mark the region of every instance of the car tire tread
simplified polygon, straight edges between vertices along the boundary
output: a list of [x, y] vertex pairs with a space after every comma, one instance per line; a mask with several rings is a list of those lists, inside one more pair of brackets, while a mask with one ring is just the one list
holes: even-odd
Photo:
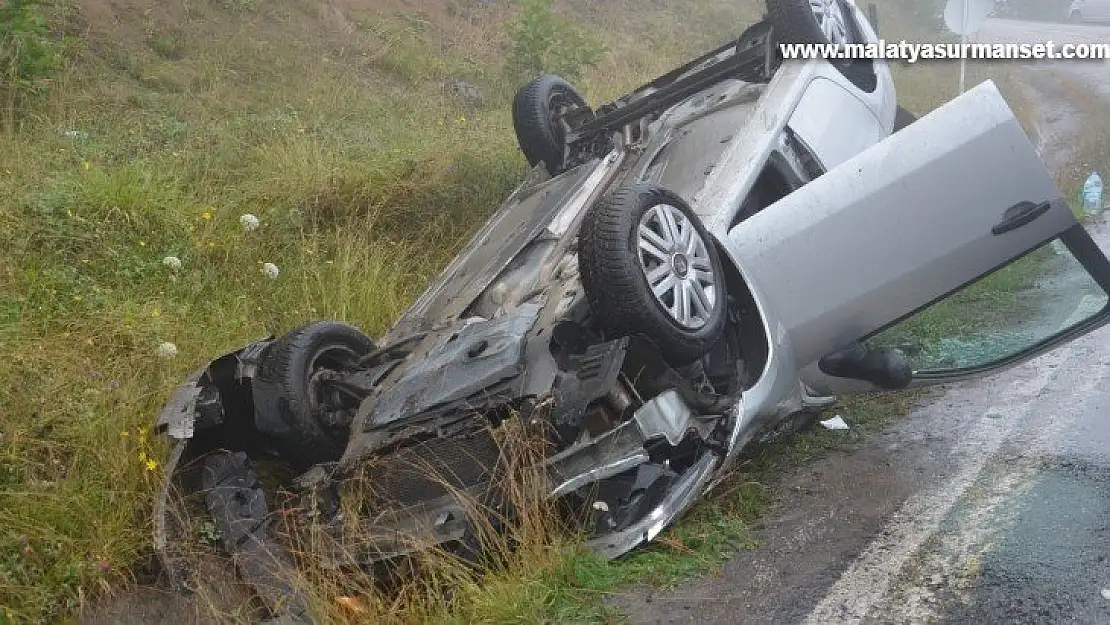
[[585, 100], [577, 90], [567, 81], [557, 75], [544, 75], [533, 80], [521, 88], [514, 98], [512, 109], [513, 124], [518, 143], [528, 162], [533, 167], [543, 162], [551, 175], [559, 175], [564, 165], [564, 142], [550, 122], [550, 111], [549, 102], [552, 95], [560, 91], [583, 106], [587, 106]]
[[[593, 316], [613, 335], [643, 334], [656, 343], [664, 357], [676, 365], [684, 365], [704, 355], [718, 338], [725, 321], [724, 307], [727, 300], [719, 256], [710, 236], [681, 198], [670, 192], [648, 185], [639, 185], [615, 191], [590, 210], [584, 218], [579, 237], [579, 251], [582, 280]], [[685, 210], [706, 243], [718, 282], [718, 295], [716, 308], [709, 322], [697, 331], [683, 329], [673, 323], [651, 293], [639, 262], [635, 234], [641, 216], [646, 209], [661, 203], [667, 203]]]
[[343, 451], [344, 439], [329, 432], [312, 414], [308, 393], [309, 365], [315, 352], [326, 346], [339, 344], [348, 347], [361, 356], [373, 350], [374, 342], [357, 328], [340, 322], [319, 321], [297, 327], [279, 338], [262, 353], [252, 388], [255, 406], [255, 422], [258, 429], [276, 438], [282, 451], [293, 464], [306, 468], [318, 463], [336, 459]]

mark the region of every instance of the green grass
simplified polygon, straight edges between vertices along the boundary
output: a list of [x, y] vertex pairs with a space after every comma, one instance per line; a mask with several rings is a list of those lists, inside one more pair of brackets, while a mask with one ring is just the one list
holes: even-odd
[[[513, 139], [506, 101], [516, 86], [501, 64], [513, 7], [500, 4], [485, 9], [437, 4], [355, 2], [341, 15], [298, 0], [265, 3], [221, 0], [108, 15], [97, 2], [51, 5], [54, 35], [76, 37], [65, 67], [0, 140], [0, 353], [0, 505], [0, 603], [5, 620], [34, 622], [71, 616], [103, 595], [124, 592], [150, 554], [150, 512], [165, 449], [147, 430], [170, 391], [189, 371], [222, 351], [314, 318], [343, 318], [377, 334], [411, 301], [522, 177], [526, 168]], [[562, 13], [610, 51], [581, 81], [591, 101], [609, 97], [739, 30], [752, 15], [751, 6], [721, 1], [632, 10], [626, 5], [558, 7]], [[515, 573], [501, 583], [475, 586], [469, 606], [451, 608], [476, 619], [514, 605]], [[446, 87], [453, 78], [466, 79], [486, 93], [485, 105], [458, 101]], [[262, 227], [247, 234], [237, 222], [244, 212], [259, 216]], [[177, 345], [176, 359], [159, 359], [156, 351], [163, 341]], [[265, 279], [259, 268], [268, 261], [281, 268], [278, 280]], [[161, 263], [170, 254], [183, 262], [176, 272]]]
[[1034, 344], [1030, 334], [1018, 329], [1027, 321], [1040, 320], [1044, 315], [1042, 298], [1039, 294], [1039, 282], [1053, 273], [1067, 273], [1075, 268], [1066, 265], [1066, 261], [1055, 257], [1052, 248], [1045, 247], [949, 296], [868, 340], [868, 345], [899, 347], [907, 350], [917, 371], [927, 371], [989, 364]]
[[1075, 204], [1077, 214], [1082, 213], [1078, 198], [1084, 182], [1091, 171], [1098, 171], [1105, 177], [1105, 172], [1110, 171], [1110, 121], [1105, 118], [1105, 99], [1076, 77], [1058, 73], [1048, 74], [1038, 73], [1029, 77], [1034, 88], [1055, 91], [1062, 94], [1075, 108], [1084, 121], [1083, 131], [1076, 139], [1071, 166], [1058, 176], [1057, 182], [1064, 193], [1064, 197]]
[[[53, 4], [56, 36], [78, 36], [64, 70], [0, 140], [0, 333], [0, 512], [0, 621], [58, 621], [149, 578], [143, 571], [150, 556], [150, 513], [165, 448], [148, 430], [169, 392], [192, 369], [223, 351], [314, 318], [343, 318], [377, 334], [413, 299], [526, 171], [513, 141], [507, 103], [516, 85], [503, 71], [502, 57], [513, 14], [505, 3], [354, 2], [340, 15], [305, 0], [221, 0], [183, 5], [150, 3], [148, 11], [105, 16], [100, 3]], [[382, 621], [484, 622], [607, 621], [616, 618], [599, 600], [617, 586], [633, 581], [667, 585], [720, 565], [731, 554], [750, 545], [748, 526], [776, 496], [766, 485], [776, 469], [826, 452], [844, 438], [817, 431], [755, 453], [717, 493], [649, 548], [613, 564], [586, 554], [575, 537], [552, 532], [500, 570], [479, 578], [446, 566], [461, 588], [452, 600], [414, 587], [396, 598], [366, 597]], [[557, 10], [608, 50], [597, 66], [584, 72], [581, 84], [592, 103], [611, 98], [736, 33], [759, 14], [758, 2], [561, 3]], [[921, 114], [955, 95], [954, 65], [896, 68], [904, 103]], [[899, 402], [856, 407], [857, 431], [879, 426], [901, 407]], [[336, 623], [366, 618], [339, 610], [325, 593], [337, 580], [317, 579], [321, 609]], [[485, 91], [485, 105], [457, 101], [445, 86], [458, 77]], [[914, 27], [892, 9], [883, 13], [888, 32]], [[259, 216], [262, 227], [247, 234], [237, 221], [244, 212]], [[156, 348], [166, 340], [178, 346], [176, 359], [159, 359]], [[268, 280], [259, 271], [265, 261], [280, 266], [280, 278]], [[170, 254], [183, 261], [177, 272], [161, 263]]]

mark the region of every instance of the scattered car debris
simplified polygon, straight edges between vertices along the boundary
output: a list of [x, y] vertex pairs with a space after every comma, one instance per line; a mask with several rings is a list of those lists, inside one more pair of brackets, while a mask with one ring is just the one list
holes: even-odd
[[269, 512], [265, 494], [246, 453], [214, 453], [205, 459], [202, 483], [206, 505], [216, 524], [225, 550], [232, 555], [242, 578], [253, 587], [271, 612], [291, 617], [291, 622], [309, 623], [307, 599], [291, 578], [292, 560], [282, 547], [270, 537], [269, 529]]

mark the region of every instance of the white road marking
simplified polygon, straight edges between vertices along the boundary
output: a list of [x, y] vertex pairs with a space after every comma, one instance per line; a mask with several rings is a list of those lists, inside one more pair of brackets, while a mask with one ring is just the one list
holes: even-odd
[[[939, 533], [942, 523], [950, 523], [954, 507], [963, 500], [971, 500], [955, 541], [918, 561], [920, 576], [950, 578], [976, 553], [999, 524], [998, 512], [1036, 472], [1035, 459], [1030, 457], [989, 482], [984, 492], [968, 498], [969, 491], [980, 481], [989, 465], [998, 458], [1001, 447], [1009, 440], [1023, 437], [1014, 433], [1029, 419], [1033, 420], [1032, 437], [1041, 447], [1067, 428], [1079, 411], [1077, 406], [1110, 376], [1110, 371], [1104, 369], [1075, 371], [1091, 360], [1076, 357], [1079, 351], [1093, 348], [1090, 335], [1070, 343], [1014, 369], [987, 380], [982, 392], [1001, 398], [984, 411], [950, 452], [960, 468], [956, 474], [937, 487], [912, 496], [885, 524], [882, 534], [873, 540], [827, 592], [805, 621], [806, 625], [825, 625], [829, 623], [858, 623], [883, 606], [883, 616], [910, 622], [926, 621], [935, 607], [931, 591], [919, 584], [906, 590], [896, 588], [908, 563], [921, 552], [925, 542]], [[1059, 328], [1066, 329], [1100, 309], [1104, 299], [1085, 296]], [[1036, 401], [1056, 379], [1063, 381], [1045, 402]], [[1088, 229], [1101, 244], [1106, 235], [1098, 223]], [[925, 410], [942, 411], [942, 401], [932, 402]], [[967, 388], [957, 388], [950, 392], [966, 394]]]
[[[911, 575], [905, 575], [875, 609], [892, 622], [931, 622], [937, 619], [941, 604], [936, 600], [938, 591], [949, 591], [960, 595], [978, 574], [978, 566], [995, 541], [1010, 525], [1010, 520], [1020, 509], [1023, 494], [1041, 470], [1041, 461], [1059, 447], [1058, 441], [1073, 428], [1084, 403], [1105, 383], [1110, 374], [1104, 367], [1091, 372], [1087, 358], [1067, 358], [1052, 377], [1062, 383], [1049, 386], [1039, 400], [1030, 403], [1031, 419], [1015, 436], [1010, 436], [996, 455], [987, 459], [981, 472], [969, 490], [957, 501], [956, 510], [950, 510], [916, 559]], [[1089, 342], [1089, 336], [1074, 343], [1073, 356]]]
[[[1073, 343], [1003, 375], [1011, 379], [1011, 388], [997, 394], [1004, 399], [984, 411], [973, 429], [952, 450], [953, 455], [966, 460], [960, 463], [962, 468], [950, 479], [936, 488], [912, 497], [886, 522], [882, 535], [872, 541], [829, 590], [804, 622], [808, 625], [826, 625], [830, 623], [859, 623], [889, 594], [907, 562], [938, 529], [941, 523], [975, 482], [1011, 432], [1031, 411], [1036, 399], [1055, 377], [1054, 372], [1075, 350]], [[1022, 371], [1031, 369], [1032, 376], [1019, 375]]]

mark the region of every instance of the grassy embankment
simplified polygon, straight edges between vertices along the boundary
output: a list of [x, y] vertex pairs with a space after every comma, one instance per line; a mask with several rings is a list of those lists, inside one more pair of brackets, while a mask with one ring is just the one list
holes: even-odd
[[[513, 142], [506, 104], [533, 52], [544, 47], [544, 25], [512, 38], [516, 7], [504, 3], [348, 2], [221, 0], [169, 7], [137, 0], [110, 8], [99, 2], [57, 2], [44, 7], [55, 40], [67, 34], [64, 64], [46, 88], [5, 110], [0, 151], [0, 354], [0, 593], [1, 619], [34, 622], [73, 614], [96, 595], [123, 592], [149, 554], [150, 505], [165, 448], [147, 430], [168, 392], [187, 372], [223, 349], [321, 317], [346, 319], [378, 333], [411, 299], [525, 172]], [[746, 465], [736, 479], [654, 547], [618, 564], [604, 564], [571, 548], [549, 548], [546, 537], [481, 582], [458, 568], [462, 589], [452, 601], [417, 588], [394, 599], [365, 595], [362, 603], [383, 620], [519, 621], [546, 616], [604, 617], [595, 599], [607, 589], [628, 580], [666, 582], [713, 565], [746, 540], [745, 524], [769, 497]], [[719, 1], [649, 4], [565, 2], [559, 12], [607, 50], [578, 80], [593, 102], [610, 97], [723, 39], [759, 13], [756, 4]], [[956, 86], [952, 64], [896, 68], [903, 104], [920, 113], [939, 105]], [[317, 579], [319, 606], [333, 618], [367, 618], [331, 602], [328, 585]], [[484, 103], [467, 102], [452, 95], [447, 82], [462, 77], [484, 91]], [[893, 7], [883, 15], [888, 36], [916, 28]], [[573, 66], [582, 59], [554, 47], [544, 60], [548, 66]], [[259, 216], [262, 227], [247, 234], [237, 221], [244, 212]], [[281, 268], [277, 280], [265, 279], [258, 269], [267, 261]], [[156, 356], [162, 341], [176, 344], [176, 359]], [[825, 443], [807, 437], [797, 450], [819, 449]], [[504, 62], [504, 49], [515, 42], [523, 51]], [[182, 260], [177, 271], [162, 263], [167, 255]]]
[[[665, 4], [569, 2], [558, 9], [575, 30], [545, 18], [514, 39], [517, 3], [347, 2], [217, 0], [168, 4], [138, 1], [124, 3], [60, 2], [42, 6], [53, 43], [66, 36], [63, 65], [36, 94], [23, 97], [0, 138], [0, 373], [0, 603], [6, 618], [40, 621], [71, 613], [97, 593], [121, 589], [149, 552], [150, 506], [165, 448], [148, 433], [155, 413], [184, 374], [220, 351], [318, 317], [346, 319], [375, 334], [385, 327], [521, 178], [526, 168], [512, 137], [507, 101], [550, 36], [573, 40], [576, 30], [608, 49], [578, 80], [593, 101], [613, 95], [736, 32], [754, 13], [751, 7], [725, 1]], [[539, 60], [550, 67], [572, 67], [581, 57], [554, 43]], [[452, 95], [449, 82], [458, 77], [482, 89], [485, 102], [470, 102]], [[244, 212], [259, 216], [262, 226], [247, 234], [238, 224]], [[176, 359], [159, 359], [156, 348], [165, 341], [177, 345]], [[275, 281], [259, 273], [266, 261], [281, 269]], [[181, 259], [178, 271], [162, 264], [167, 255]]]

